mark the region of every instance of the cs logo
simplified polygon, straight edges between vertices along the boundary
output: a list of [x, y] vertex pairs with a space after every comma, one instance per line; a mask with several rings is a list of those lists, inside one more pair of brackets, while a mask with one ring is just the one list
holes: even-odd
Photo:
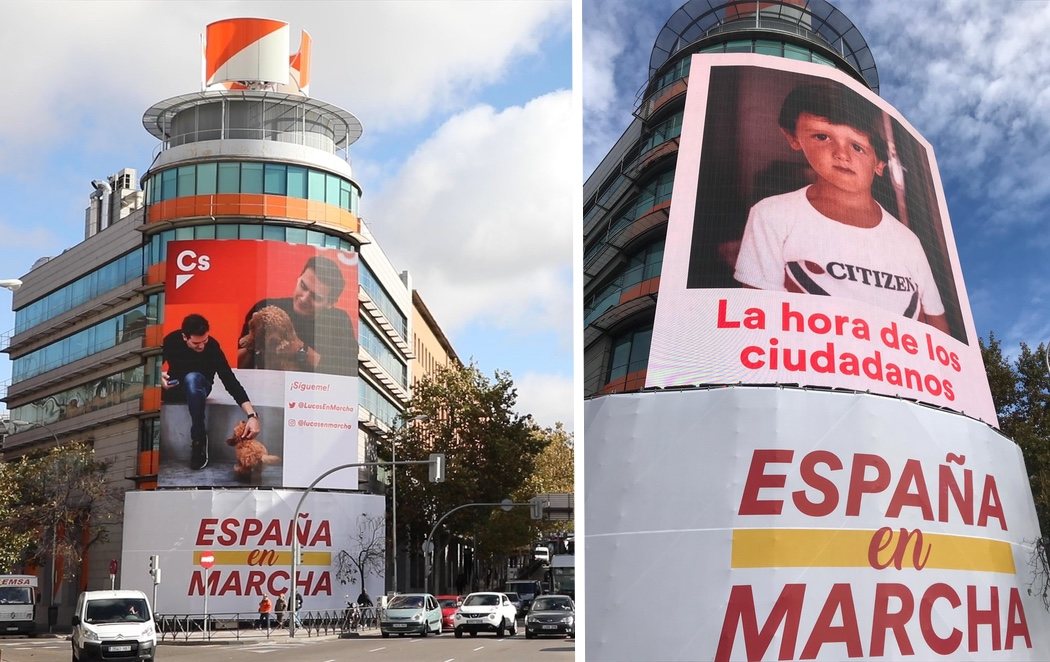
[[199, 271], [208, 271], [210, 268], [210, 256], [204, 255], [198, 255], [192, 250], [187, 249], [180, 252], [176, 258], [176, 265], [179, 272], [175, 278], [175, 289], [178, 289], [191, 279]]

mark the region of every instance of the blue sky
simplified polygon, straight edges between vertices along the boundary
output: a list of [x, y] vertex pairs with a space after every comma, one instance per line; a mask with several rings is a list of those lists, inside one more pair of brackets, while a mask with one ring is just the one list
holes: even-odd
[[[1050, 26], [1050, 2], [1037, 0], [831, 0], [861, 31], [873, 52], [880, 78], [880, 95], [900, 111], [934, 147], [977, 330], [983, 338], [994, 331], [1008, 353], [1015, 354], [1023, 341], [1033, 347], [1050, 339], [1050, 281], [1046, 255], [1050, 249], [1050, 232], [1046, 227], [1050, 210], [1050, 89], [1050, 52], [1044, 47]], [[680, 0], [583, 0], [583, 45], [584, 171], [589, 174], [626, 127], [639, 88], [645, 81], [653, 41], [668, 17], [683, 4]]]
[[[464, 360], [475, 359], [483, 371], [510, 370], [519, 389], [519, 410], [547, 426], [561, 420], [572, 430], [572, 239], [578, 183], [578, 128], [571, 99], [571, 13], [569, 0], [361, 2], [73, 2], [19, 3], [8, 5], [0, 31], [0, 53], [11, 64], [0, 114], [0, 261], [0, 278], [22, 277], [39, 256], [53, 256], [81, 241], [90, 182], [131, 166], [143, 175], [158, 144], [141, 126], [142, 112], [160, 100], [199, 89], [199, 35], [208, 22], [236, 16], [260, 16], [288, 21], [295, 50], [302, 28], [314, 37], [311, 96], [352, 111], [365, 124], [364, 136], [350, 149], [355, 176], [364, 189], [360, 212], [396, 268], [412, 272], [414, 284]], [[0, 290], [0, 335], [15, 327], [8, 291]], [[10, 366], [0, 355], [0, 383], [9, 379]]]

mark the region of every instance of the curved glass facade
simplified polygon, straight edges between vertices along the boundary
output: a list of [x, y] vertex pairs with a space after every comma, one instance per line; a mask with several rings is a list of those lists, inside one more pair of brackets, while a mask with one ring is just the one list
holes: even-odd
[[608, 383], [624, 377], [631, 373], [646, 369], [648, 362], [649, 352], [652, 335], [652, 323], [645, 327], [628, 331], [613, 338], [612, 343], [612, 349], [606, 381]]
[[346, 239], [319, 231], [271, 224], [252, 224], [222, 223], [181, 227], [164, 231], [150, 236], [147, 257], [147, 264], [156, 264], [165, 260], [167, 256], [166, 250], [168, 241], [196, 239], [255, 239], [280, 241], [292, 244], [305, 244], [356, 251], [356, 246]]
[[279, 163], [242, 161], [222, 161], [179, 166], [157, 171], [145, 180], [145, 194], [148, 205], [182, 197], [231, 193], [279, 195], [327, 203], [357, 214], [361, 191], [354, 183], [337, 175], [316, 169]]
[[587, 296], [584, 303], [584, 324], [589, 324], [619, 303], [623, 292], [645, 281], [659, 276], [662, 267], [665, 239], [661, 237], [658, 241], [653, 242], [634, 252], [621, 267], [612, 272], [605, 286], [598, 291]]
[[108, 291], [142, 277], [143, 273], [142, 248], [138, 248], [111, 261], [63, 287], [15, 311], [15, 333], [20, 333], [100, 296]]
[[836, 63], [815, 51], [800, 45], [767, 39], [735, 39], [706, 47], [697, 51], [699, 53], [756, 53], [815, 63], [833, 67], [837, 67]]
[[587, 237], [592, 242], [585, 250], [584, 258], [585, 262], [604, 246], [604, 242], [610, 239], [660, 204], [670, 201], [674, 178], [674, 169], [673, 164], [671, 168], [661, 173], [642, 187], [640, 191], [628, 201], [621, 211], [609, 224], [605, 232], [598, 236], [598, 241], [594, 241], [594, 237]]

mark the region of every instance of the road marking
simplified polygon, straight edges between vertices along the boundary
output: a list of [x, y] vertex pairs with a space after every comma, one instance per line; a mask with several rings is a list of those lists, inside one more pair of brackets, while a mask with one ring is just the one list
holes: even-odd
[[367, 652], [378, 652], [386, 649], [384, 648], [386, 647], [381, 647], [379, 648], [370, 650]]
[[481, 650], [485, 647], [483, 646], [481, 646], [474, 649], [473, 648], [473, 652], [476, 652]]
[[454, 662], [455, 658], [450, 658], [444, 661], [445, 662]]

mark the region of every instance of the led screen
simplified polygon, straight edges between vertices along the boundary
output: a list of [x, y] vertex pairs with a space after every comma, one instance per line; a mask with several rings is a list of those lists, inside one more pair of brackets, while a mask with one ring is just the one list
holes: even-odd
[[[270, 241], [197, 240], [170, 242], [168, 249], [165, 297], [159, 486], [306, 486], [333, 466], [360, 461], [357, 440], [358, 275], [357, 253]], [[357, 471], [343, 471], [325, 480], [322, 486], [354, 489], [357, 485]], [[258, 415], [256, 437], [245, 440], [243, 429], [252, 410]], [[206, 464], [201, 467], [200, 446], [207, 447]]]
[[898, 112], [860, 84], [830, 67], [752, 55], [712, 56], [693, 56], [674, 183], [646, 385], [662, 387], [717, 383], [785, 383], [864, 390], [900, 396], [963, 412], [995, 425], [996, 421], [932, 149]]

